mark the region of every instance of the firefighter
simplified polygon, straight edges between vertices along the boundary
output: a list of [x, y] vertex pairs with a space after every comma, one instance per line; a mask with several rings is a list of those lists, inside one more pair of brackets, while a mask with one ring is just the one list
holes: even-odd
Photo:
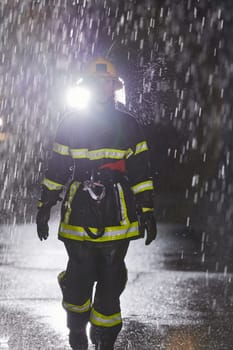
[[146, 246], [156, 238], [156, 222], [153, 209], [153, 184], [150, 174], [147, 142], [136, 120], [130, 115], [115, 108], [114, 94], [123, 87], [113, 64], [104, 58], [98, 58], [89, 64], [83, 76], [82, 84], [92, 92], [92, 100], [85, 110], [71, 112], [59, 125], [56, 135], [51, 158], [42, 184], [41, 197], [38, 203], [37, 230], [40, 240], [47, 239], [49, 232], [48, 224], [51, 207], [56, 204], [64, 187], [67, 189], [62, 204], [58, 237], [63, 241], [68, 254], [68, 262], [66, 271], [60, 273], [58, 279], [63, 297], [62, 304], [67, 313], [67, 326], [69, 330], [69, 340], [71, 348], [75, 350], [88, 349], [88, 340], [86, 332], [87, 323], [90, 322], [90, 337], [97, 350], [112, 350], [118, 334], [123, 326], [119, 298], [126, 285], [127, 273], [124, 260], [131, 240], [146, 236]]

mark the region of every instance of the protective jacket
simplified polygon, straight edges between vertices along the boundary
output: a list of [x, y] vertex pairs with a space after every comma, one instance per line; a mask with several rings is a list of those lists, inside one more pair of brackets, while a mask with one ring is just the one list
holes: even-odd
[[62, 120], [56, 134], [52, 156], [48, 164], [48, 169], [42, 183], [52, 198], [66, 186], [66, 192], [61, 211], [61, 221], [59, 227], [59, 239], [98, 242], [105, 242], [126, 239], [135, 239], [140, 236], [137, 217], [137, 210], [148, 211], [154, 210], [152, 197], [153, 185], [150, 175], [148, 155], [148, 146], [144, 136], [136, 120], [130, 115], [111, 106], [103, 112], [91, 111], [71, 113]]

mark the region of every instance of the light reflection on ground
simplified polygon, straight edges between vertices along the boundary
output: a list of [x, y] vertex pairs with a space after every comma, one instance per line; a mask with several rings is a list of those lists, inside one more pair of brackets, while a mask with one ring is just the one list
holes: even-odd
[[[232, 302], [233, 284], [232, 274], [226, 272], [222, 273], [204, 272], [197, 269], [200, 263], [195, 257], [195, 269], [180, 269], [188, 262], [188, 268], [194, 257], [188, 253], [193, 250], [187, 241], [183, 242], [182, 237], [172, 236], [163, 225], [156, 242], [149, 247], [145, 247], [143, 240], [132, 242], [127, 258], [128, 276], [128, 283], [121, 299], [123, 322], [123, 328], [116, 342], [116, 350], [212, 350], [231, 350], [233, 341], [232, 324], [233, 306]], [[37, 239], [34, 225], [17, 226], [9, 235], [7, 228], [0, 233], [0, 288], [1, 292], [0, 301], [0, 349], [19, 350], [68, 350], [68, 330], [66, 326], [66, 314], [61, 304], [62, 298], [61, 292], [57, 282], [57, 274], [66, 268], [67, 257], [62, 243], [56, 240], [56, 223], [51, 228], [51, 233], [48, 241], [42, 243]], [[168, 268], [170, 262], [178, 262], [173, 269]], [[182, 249], [185, 253], [182, 258], [178, 253]], [[182, 259], [182, 267], [179, 260]]]

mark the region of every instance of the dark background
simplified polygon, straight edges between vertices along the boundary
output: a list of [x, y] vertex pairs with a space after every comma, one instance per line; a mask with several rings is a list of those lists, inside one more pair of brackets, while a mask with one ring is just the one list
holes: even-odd
[[1, 163], [0, 168], [1, 223], [34, 221], [40, 182], [57, 125], [65, 111], [64, 95], [67, 87], [77, 79], [85, 63], [97, 55], [107, 55], [118, 68], [120, 76], [125, 80], [127, 96], [127, 108], [141, 123], [150, 146], [152, 170], [156, 191], [155, 203], [158, 220], [180, 223], [198, 237], [204, 232], [214, 246], [231, 244], [233, 215], [232, 117], [233, 25], [233, 6], [231, 1], [204, 1], [200, 0], [174, 1], [112, 1], [25, 1], [0, 3], [0, 115], [3, 121], [1, 129], [0, 148]]

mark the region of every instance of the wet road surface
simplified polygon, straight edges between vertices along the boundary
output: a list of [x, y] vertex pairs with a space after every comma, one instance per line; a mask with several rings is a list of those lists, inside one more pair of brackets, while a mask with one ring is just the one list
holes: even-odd
[[[203, 236], [194, 237], [191, 232], [174, 225], [160, 224], [158, 238], [149, 247], [145, 247], [143, 240], [132, 242], [128, 254], [126, 261], [128, 269], [128, 285], [121, 298], [122, 312], [124, 323], [122, 331], [117, 339], [116, 350], [124, 349], [147, 350], [151, 349], [170, 350], [215, 350], [233, 350], [233, 284], [231, 268], [224, 259], [211, 255], [211, 250], [204, 246], [206, 243]], [[49, 239], [43, 243], [37, 239], [35, 225], [18, 225], [14, 227], [0, 227], [0, 349], [21, 350], [53, 349], [68, 350], [68, 331], [66, 327], [65, 313], [61, 306], [61, 293], [57, 284], [56, 277], [60, 271], [65, 269], [67, 259], [63, 244], [56, 239], [57, 222], [50, 224], [51, 230]]]

